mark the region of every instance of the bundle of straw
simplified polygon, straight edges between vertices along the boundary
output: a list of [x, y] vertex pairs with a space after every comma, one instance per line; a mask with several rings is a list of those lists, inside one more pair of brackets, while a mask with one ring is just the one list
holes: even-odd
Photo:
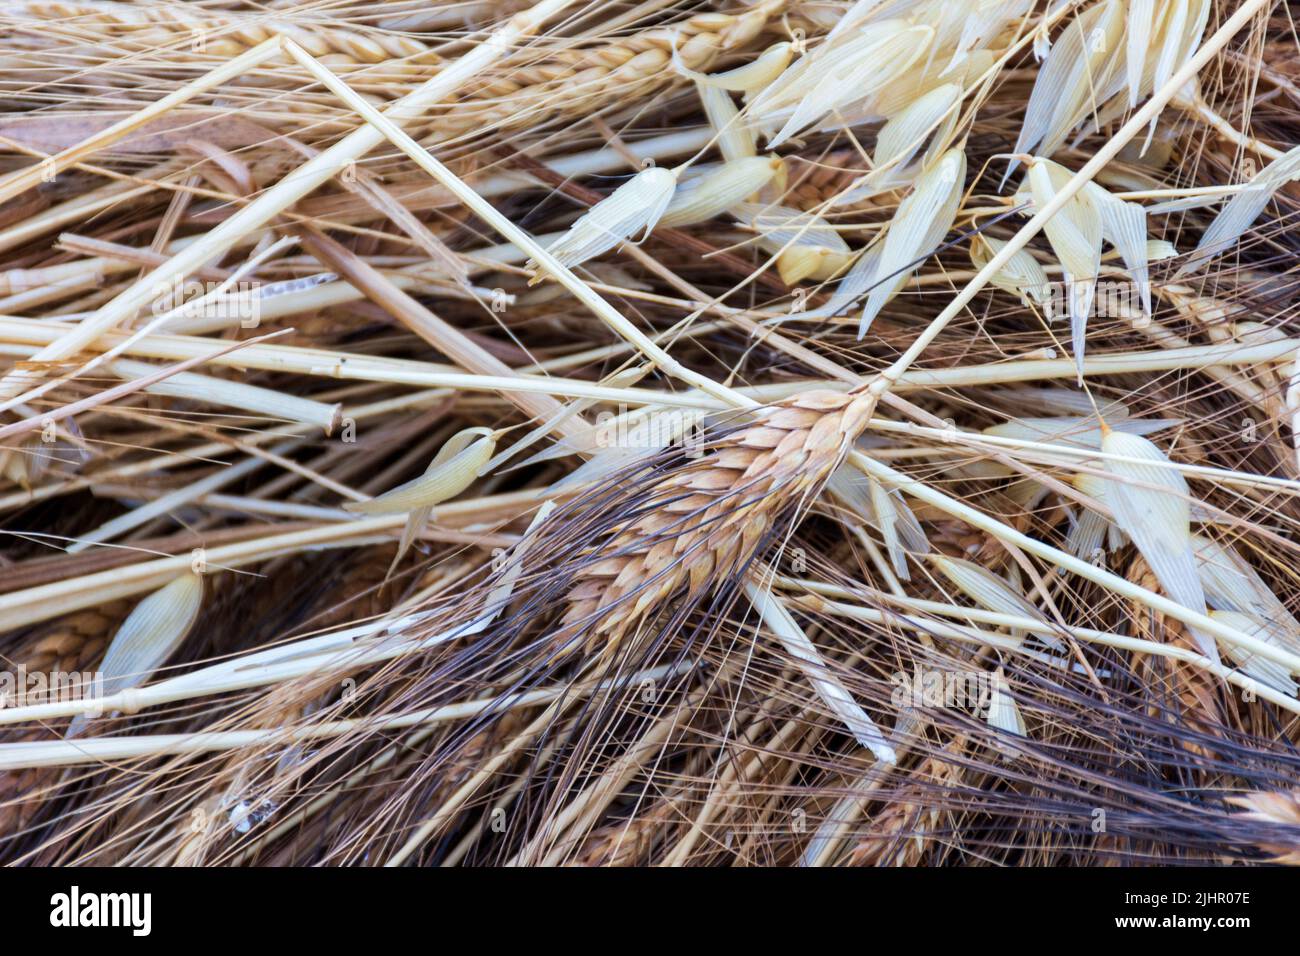
[[18, 0], [0, 5], [0, 506], [6, 513], [0, 591], [0, 859], [7, 863], [159, 865], [1025, 865], [1300, 861], [1300, 544], [1300, 328], [1291, 329], [1299, 149], [1294, 32], [1276, 0], [996, 0], [747, 0], [349, 5]]

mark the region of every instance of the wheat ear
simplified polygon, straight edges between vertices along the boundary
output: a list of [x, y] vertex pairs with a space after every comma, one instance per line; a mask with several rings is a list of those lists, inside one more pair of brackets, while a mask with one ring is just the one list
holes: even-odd
[[649, 613], [680, 593], [693, 600], [721, 581], [743, 573], [780, 519], [793, 508], [811, 501], [868, 423], [873, 402], [863, 395], [811, 390], [760, 411], [755, 421], [742, 427], [702, 455], [661, 478], [650, 491], [642, 512], [619, 528], [597, 557], [581, 571], [568, 597], [570, 604], [562, 624], [590, 628], [592, 635], [615, 641]]

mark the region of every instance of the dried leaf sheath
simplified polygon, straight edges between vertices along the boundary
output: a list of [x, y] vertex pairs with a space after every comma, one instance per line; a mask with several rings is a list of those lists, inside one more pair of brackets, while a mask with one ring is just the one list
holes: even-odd
[[811, 500], [868, 422], [873, 402], [869, 397], [816, 391], [799, 394], [764, 411], [758, 419], [713, 444], [702, 456], [675, 469], [658, 480], [639, 514], [617, 527], [572, 587], [563, 624], [588, 630], [592, 638], [618, 639], [653, 609], [680, 594], [695, 600], [743, 571], [783, 515]]

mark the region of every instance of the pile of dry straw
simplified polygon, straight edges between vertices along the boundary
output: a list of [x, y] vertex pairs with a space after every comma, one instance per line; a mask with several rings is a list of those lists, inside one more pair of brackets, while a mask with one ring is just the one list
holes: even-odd
[[0, 548], [0, 860], [44, 864], [1102, 865], [1167, 861], [1300, 861], [1300, 544], [1300, 320], [1295, 316], [1300, 104], [1295, 23], [1275, 0], [674, 0], [453, 2], [4, 0], [0, 39]]

